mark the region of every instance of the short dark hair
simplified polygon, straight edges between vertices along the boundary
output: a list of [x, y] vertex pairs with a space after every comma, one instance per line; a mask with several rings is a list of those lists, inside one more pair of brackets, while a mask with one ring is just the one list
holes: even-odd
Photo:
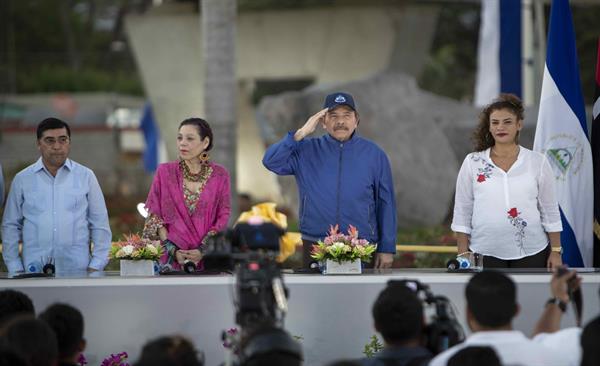
[[495, 271], [487, 270], [476, 274], [470, 279], [466, 287], [465, 293], [468, 307], [475, 319], [480, 325], [493, 328], [505, 326], [510, 324], [517, 311], [516, 290], [515, 284], [509, 277], [502, 273]]
[[56, 335], [58, 343], [59, 355], [61, 359], [72, 357], [79, 351], [79, 346], [83, 340], [84, 326], [83, 316], [79, 310], [70, 305], [58, 303], [50, 306], [43, 312], [38, 317], [45, 321], [54, 331]]
[[388, 344], [401, 344], [420, 337], [423, 330], [423, 306], [422, 302], [414, 291], [401, 283], [396, 284], [389, 284], [385, 289], [381, 291], [372, 307], [372, 313], [376, 328]]
[[296, 356], [283, 352], [274, 351], [262, 354], [261, 354], [243, 362], [241, 366], [283, 366], [281, 365], [290, 366], [298, 366], [302, 365], [302, 360]]
[[44, 132], [44, 131], [52, 129], [59, 129], [64, 128], [67, 130], [67, 134], [70, 139], [71, 133], [69, 125], [65, 122], [57, 118], [51, 117], [52, 118], [47, 118], [43, 120], [38, 124], [37, 131], [37, 139], [40, 140]]
[[281, 365], [292, 366], [301, 366], [303, 358], [301, 345], [295, 340], [283, 329], [267, 324], [266, 324], [251, 330], [248, 335], [243, 337], [240, 343], [241, 353], [243, 359], [242, 366], [277, 366]]
[[501, 362], [497, 354], [493, 348], [488, 346], [470, 346], [462, 349], [457, 352], [451, 357], [448, 359], [447, 366], [478, 366], [482, 365], [489, 366], [501, 366]]
[[584, 328], [580, 337], [582, 352], [581, 366], [595, 366], [600, 365], [600, 350], [598, 346], [600, 343], [600, 315], [587, 324]]
[[8, 347], [13, 350], [28, 362], [29, 366], [53, 366], [58, 359], [58, 346], [55, 334], [48, 324], [41, 320], [27, 316], [15, 318], [8, 322], [2, 332], [2, 342]]
[[148, 342], [144, 345], [140, 357], [134, 366], [159, 366], [163, 365], [180, 366], [204, 366], [204, 358], [202, 353], [198, 357], [198, 352], [192, 343], [184, 337], [175, 335], [176, 336], [163, 336]]
[[27, 362], [19, 353], [12, 349], [6, 344], [0, 344], [0, 365], [5, 366], [9, 365], [10, 366], [28, 366]]
[[0, 327], [9, 320], [15, 316], [25, 314], [32, 315], [36, 314], [32, 300], [25, 294], [19, 291], [7, 289], [0, 291]]
[[207, 121], [201, 118], [194, 117], [183, 120], [180, 124], [179, 129], [185, 125], [191, 125], [196, 127], [201, 138], [202, 139], [209, 137], [209, 144], [205, 151], [211, 151], [213, 144], [213, 133], [211, 128]]
[[357, 360], [337, 360], [327, 364], [327, 366], [361, 366], [361, 363]]

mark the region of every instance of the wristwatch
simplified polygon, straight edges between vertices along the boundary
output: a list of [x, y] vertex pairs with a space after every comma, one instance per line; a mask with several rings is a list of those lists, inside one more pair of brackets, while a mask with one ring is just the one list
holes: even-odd
[[[562, 256], [563, 252], [563, 248], [562, 245], [558, 247], [553, 247], [551, 248], [553, 252], [556, 252]], [[557, 249], [559, 250], [556, 250]]]
[[551, 297], [546, 303], [546, 307], [547, 306], [551, 304], [556, 304], [563, 313], [565, 313], [567, 309], [567, 303], [555, 297]]

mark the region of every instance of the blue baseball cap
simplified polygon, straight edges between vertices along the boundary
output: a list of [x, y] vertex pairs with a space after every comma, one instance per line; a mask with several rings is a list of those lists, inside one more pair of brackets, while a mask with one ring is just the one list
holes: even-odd
[[354, 110], [356, 110], [354, 101], [353, 97], [349, 94], [341, 92], [338, 92], [327, 95], [325, 99], [324, 105], [323, 107], [331, 110], [341, 105], [345, 105], [349, 107]]

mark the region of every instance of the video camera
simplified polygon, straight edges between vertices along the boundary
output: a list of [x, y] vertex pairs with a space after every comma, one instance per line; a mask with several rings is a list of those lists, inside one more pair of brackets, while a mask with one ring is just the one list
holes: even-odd
[[425, 329], [425, 347], [435, 355], [455, 345], [464, 341], [465, 337], [463, 329], [457, 319], [449, 299], [445, 296], [433, 294], [428, 285], [424, 284], [417, 280], [389, 280], [387, 286], [404, 286], [414, 291], [424, 304], [425, 313], [432, 312], [427, 322]]
[[281, 271], [275, 259], [279, 251], [279, 241], [284, 232], [279, 226], [266, 222], [255, 222], [251, 223], [239, 223], [231, 230], [216, 235], [207, 240], [204, 258], [205, 270], [226, 270], [235, 272], [235, 292], [234, 305], [236, 310], [235, 319], [241, 330], [233, 348], [238, 348], [238, 359], [232, 364], [242, 364], [246, 361], [265, 354], [282, 352], [302, 358], [301, 347], [283, 329], [284, 318], [287, 311], [287, 300], [289, 293], [284, 284]]
[[272, 223], [266, 222], [259, 222], [254, 224], [248, 223], [239, 223], [234, 228], [218, 233], [207, 240], [204, 252], [204, 266], [205, 270], [234, 271], [236, 264], [242, 262], [246, 262], [252, 260], [257, 260], [262, 262], [269, 261], [273, 261], [279, 250], [279, 239], [284, 234], [284, 230]]
[[284, 315], [287, 310], [287, 290], [284, 285], [280, 270], [274, 258], [279, 253], [279, 239], [285, 232], [278, 226], [268, 222], [240, 223], [230, 230], [218, 234], [208, 239], [204, 257], [204, 265], [206, 270], [234, 271], [236, 280], [235, 290], [236, 322], [244, 329], [256, 326], [263, 326], [267, 324], [278, 326], [282, 325]]

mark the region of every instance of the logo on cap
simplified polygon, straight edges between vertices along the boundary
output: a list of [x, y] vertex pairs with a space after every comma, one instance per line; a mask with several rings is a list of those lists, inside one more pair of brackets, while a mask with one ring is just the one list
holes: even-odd
[[346, 98], [342, 95], [339, 95], [333, 100], [337, 103], [344, 103], [346, 102]]

